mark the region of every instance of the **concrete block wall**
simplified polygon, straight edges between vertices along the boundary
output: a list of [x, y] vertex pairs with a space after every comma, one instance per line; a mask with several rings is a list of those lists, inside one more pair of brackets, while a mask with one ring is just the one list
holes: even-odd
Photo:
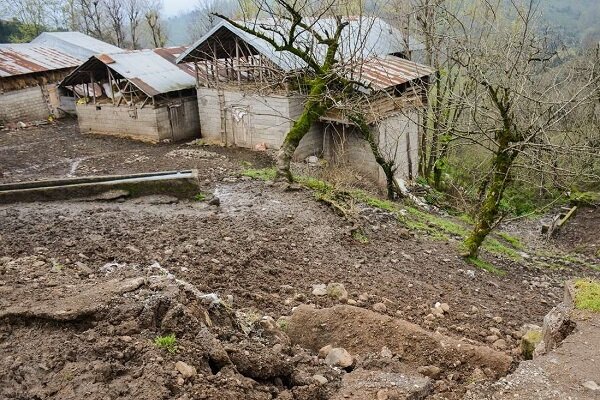
[[[418, 115], [417, 111], [413, 111], [388, 117], [372, 128], [378, 143], [381, 152], [386, 158], [393, 159], [398, 167], [396, 173], [397, 178], [406, 180], [410, 179], [409, 168], [409, 162], [412, 168], [413, 178], [416, 174], [418, 163]], [[337, 124], [326, 127], [323, 148], [323, 157], [331, 163], [338, 165], [351, 165], [367, 177], [385, 187], [386, 181], [384, 172], [377, 163], [368, 143], [362, 137], [360, 133], [356, 128], [346, 127]]]
[[77, 104], [76, 107], [80, 131], [84, 133], [96, 133], [113, 135], [151, 142], [158, 142], [165, 139], [180, 140], [199, 136], [198, 116], [196, 98], [184, 99], [179, 113], [180, 119], [172, 136], [168, 105], [155, 108], [151, 106], [131, 108], [125, 105], [117, 107], [111, 104]]
[[[254, 93], [246, 93], [239, 91], [223, 91], [223, 102], [225, 113], [225, 124], [226, 138], [221, 137], [221, 106], [217, 89], [210, 88], [198, 88], [198, 105], [202, 135], [208, 142], [221, 142], [225, 139], [227, 144], [250, 148], [263, 144], [272, 149], [279, 149], [294, 120], [302, 114], [304, 97], [298, 96], [294, 97], [273, 95], [264, 97]], [[316, 124], [301, 142], [294, 158], [303, 159], [310, 155], [319, 155], [322, 151], [322, 133], [320, 124]]]
[[22, 121], [24, 122], [36, 120], [43, 120], [49, 118], [50, 111], [42, 92], [41, 87], [37, 86], [27, 88], [8, 92], [0, 93], [0, 120], [9, 121]]

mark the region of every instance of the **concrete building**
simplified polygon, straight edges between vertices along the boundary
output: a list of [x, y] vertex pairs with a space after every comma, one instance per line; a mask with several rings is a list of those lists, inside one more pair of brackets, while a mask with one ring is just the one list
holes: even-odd
[[197, 137], [200, 135], [199, 118], [194, 77], [187, 66], [178, 66], [169, 61], [178, 55], [182, 48], [128, 51], [108, 55], [104, 54], [92, 56], [63, 80], [60, 87], [76, 98], [76, 111], [81, 132], [113, 135], [151, 142], [170, 140], [174, 141]]
[[[294, 121], [301, 115], [306, 98], [302, 82], [306, 68], [305, 62], [289, 52], [278, 51], [267, 41], [260, 39], [223, 20], [180, 56], [177, 61], [195, 64], [200, 121], [203, 138], [209, 141], [250, 148], [258, 147], [279, 148]], [[398, 178], [413, 179], [418, 164], [419, 111], [425, 104], [424, 90], [434, 73], [432, 68], [404, 59], [408, 50], [419, 49], [421, 45], [411, 40], [404, 40], [401, 33], [379, 18], [351, 18], [343, 32], [338, 53], [339, 67], [348, 79], [361, 83], [354, 89], [366, 92], [369, 102], [362, 106], [382, 153], [396, 161]], [[336, 165], [349, 164], [377, 182], [384, 183], [385, 177], [369, 146], [343, 111], [334, 109], [328, 111], [303, 139], [297, 149], [294, 157], [301, 160], [311, 155], [322, 157]], [[276, 31], [285, 36], [287, 21], [259, 20], [250, 27], [269, 34]], [[335, 20], [325, 18], [317, 21], [313, 27], [323, 33], [333, 31]], [[317, 58], [324, 57], [324, 47], [310, 42], [309, 34], [301, 38]]]
[[0, 120], [5, 122], [18, 121], [24, 122], [38, 120], [45, 120], [51, 116], [60, 116], [60, 99], [57, 90], [57, 83], [61, 80], [81, 62], [77, 59], [54, 48], [32, 44], [0, 44]]

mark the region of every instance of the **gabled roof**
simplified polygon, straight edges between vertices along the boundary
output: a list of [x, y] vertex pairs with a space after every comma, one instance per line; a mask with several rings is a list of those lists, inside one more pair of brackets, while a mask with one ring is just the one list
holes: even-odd
[[123, 49], [79, 32], [44, 32], [30, 42], [31, 43], [55, 48], [65, 53], [82, 61], [86, 60], [91, 56], [95, 54], [109, 54], [123, 51]]
[[49, 47], [31, 44], [0, 44], [0, 77], [6, 77], [15, 76], [76, 67], [80, 64], [79, 60], [58, 50]]
[[[347, 61], [354, 59], [366, 59], [372, 57], [406, 52], [406, 45], [403, 34], [380, 18], [370, 17], [353, 17], [347, 19], [348, 24], [342, 32], [338, 54], [338, 60]], [[258, 38], [234, 26], [226, 21], [222, 20], [177, 59], [177, 63], [194, 61], [194, 58], [202, 58], [202, 53], [208, 53], [210, 49], [208, 43], [210, 39], [224, 42], [233, 35], [241, 39], [284, 71], [289, 71], [306, 67], [306, 63], [298, 57], [288, 52], [278, 52], [269, 42]], [[269, 36], [280, 42], [279, 33], [286, 36], [290, 26], [290, 22], [286, 20], [272, 19], [261, 19], [255, 21], [245, 22], [246, 26]], [[314, 52], [314, 56], [318, 59], [324, 59], [326, 47], [313, 42], [313, 36], [306, 31], [300, 31], [297, 42]], [[337, 21], [333, 18], [323, 18], [312, 22], [315, 30], [322, 34], [327, 32], [331, 34], [335, 28]], [[422, 48], [421, 44], [409, 38], [409, 50], [414, 50]]]
[[96, 80], [106, 75], [106, 66], [115, 72], [118, 76], [126, 79], [147, 95], [151, 97], [165, 93], [194, 88], [196, 83], [194, 77], [152, 50], [141, 50], [137, 51], [128, 51], [119, 53], [95, 55], [90, 58], [83, 64], [75, 70], [61, 82], [61, 86], [70, 86], [90, 81], [90, 70], [94, 73]]

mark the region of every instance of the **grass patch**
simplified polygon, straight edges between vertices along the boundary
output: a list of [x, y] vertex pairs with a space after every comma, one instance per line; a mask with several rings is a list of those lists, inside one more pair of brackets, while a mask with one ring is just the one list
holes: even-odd
[[196, 201], [205, 201], [207, 197], [208, 196], [204, 193], [201, 192], [197, 194], [192, 198]]
[[154, 344], [159, 348], [165, 350], [170, 353], [176, 353], [177, 351], [177, 341], [174, 333], [169, 335], [156, 337], [154, 340]]
[[271, 168], [253, 169], [251, 168], [243, 170], [241, 174], [243, 176], [251, 177], [251, 178], [265, 181], [274, 180], [276, 175], [276, 167], [269, 167]]
[[386, 199], [382, 199], [371, 195], [361, 190], [355, 190], [350, 193], [358, 200], [372, 207], [394, 213], [399, 211], [399, 208], [397, 204], [391, 201]]
[[486, 271], [496, 275], [502, 276], [506, 274], [506, 272], [479, 258], [468, 258], [467, 261], [468, 262], [478, 268]]
[[525, 248], [523, 244], [520, 240], [520, 239], [505, 232], [497, 232], [496, 234], [502, 239], [518, 250], [522, 250]]
[[493, 254], [501, 255], [513, 260], [518, 261], [522, 259], [522, 256], [518, 252], [518, 251], [503, 244], [497, 240], [489, 237], [483, 242], [482, 247], [483, 249]]
[[369, 238], [359, 229], [352, 231], [352, 235], [353, 239], [360, 243], [364, 244], [368, 244], [369, 242]]
[[575, 297], [575, 302], [576, 308], [583, 310], [587, 310], [595, 312], [600, 312], [600, 282], [586, 279], [580, 279], [575, 282], [575, 286], [577, 290]]

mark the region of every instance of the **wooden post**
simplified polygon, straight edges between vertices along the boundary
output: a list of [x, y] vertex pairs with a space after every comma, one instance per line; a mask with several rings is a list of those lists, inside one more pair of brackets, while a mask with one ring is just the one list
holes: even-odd
[[236, 35], [235, 42], [236, 57], [237, 67], [237, 74], [238, 86], [242, 87], [241, 86], [241, 80], [240, 61], [240, 54], [238, 40], [237, 36]]
[[90, 76], [91, 84], [93, 92], [93, 104], [96, 104], [96, 100], [95, 89], [94, 78], [93, 73], [94, 72], [90, 71]]
[[112, 75], [109, 68], [107, 66], [107, 73], [109, 82], [109, 86], [111, 91], [111, 95], [113, 106], [115, 105], [115, 94], [113, 84]]

